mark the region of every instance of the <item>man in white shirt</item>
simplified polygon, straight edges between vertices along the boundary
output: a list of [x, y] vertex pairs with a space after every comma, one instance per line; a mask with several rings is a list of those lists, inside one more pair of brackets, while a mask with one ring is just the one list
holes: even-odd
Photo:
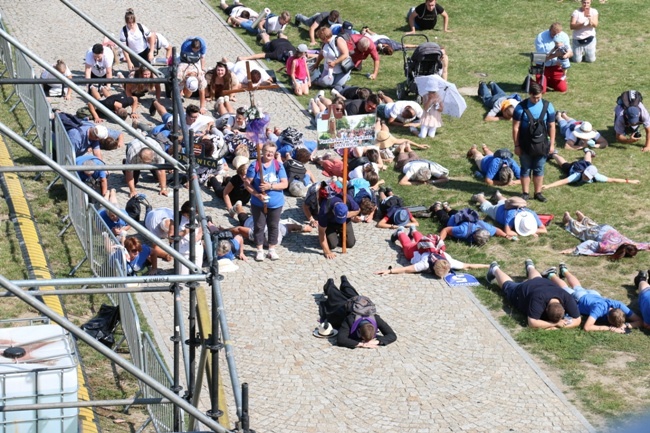
[[[109, 79], [113, 78], [113, 72], [112, 68], [114, 60], [113, 52], [110, 47], [106, 47], [101, 44], [95, 44], [91, 49], [87, 51], [85, 58], [85, 69], [84, 76], [86, 79], [95, 78], [105, 78]], [[106, 97], [110, 96], [110, 87], [107, 83], [102, 85], [89, 85], [88, 88], [93, 86], [98, 88], [100, 92]]]

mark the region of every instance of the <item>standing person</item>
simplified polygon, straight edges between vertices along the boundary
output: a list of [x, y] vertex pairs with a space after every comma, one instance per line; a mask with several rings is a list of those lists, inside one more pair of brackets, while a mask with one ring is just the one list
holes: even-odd
[[[129, 8], [126, 12], [124, 17], [126, 25], [122, 29], [120, 35], [120, 41], [135, 52], [142, 58], [152, 64], [154, 52], [150, 47], [154, 47], [156, 42], [155, 34], [145, 26], [136, 21], [136, 17], [133, 9]], [[141, 66], [140, 62], [136, 59], [132, 59], [128, 53], [124, 50], [124, 56], [126, 60], [129, 70], [133, 70]]]
[[530, 196], [529, 191], [531, 170], [533, 173], [534, 199], [545, 203], [546, 199], [542, 194], [544, 168], [548, 155], [555, 150], [555, 109], [551, 103], [542, 99], [542, 86], [532, 81], [529, 87], [529, 98], [523, 101], [515, 108], [512, 129], [512, 137], [514, 142], [515, 154], [520, 157], [521, 171], [522, 199], [528, 200]]
[[306, 59], [308, 48], [305, 44], [298, 45], [296, 54], [288, 58], [286, 62], [286, 70], [291, 80], [294, 93], [298, 96], [309, 94], [309, 89], [311, 86], [311, 81]]
[[410, 29], [410, 31], [406, 34], [412, 34], [419, 30], [433, 30], [437, 23], [438, 16], [442, 16], [443, 20], [443, 32], [451, 32], [448, 28], [449, 17], [445, 9], [434, 0], [428, 0], [416, 7], [412, 7], [409, 11], [407, 19]]
[[420, 120], [421, 121], [420, 126], [419, 138], [434, 138], [436, 134], [437, 128], [442, 127], [442, 119], [441, 114], [444, 108], [443, 102], [438, 91], [430, 91], [423, 95], [422, 106], [423, 104], [423, 113]]
[[343, 86], [350, 78], [350, 70], [344, 71], [341, 64], [350, 57], [347, 43], [343, 38], [333, 35], [331, 29], [327, 27], [323, 27], [318, 32], [318, 37], [322, 43], [322, 48], [312, 70], [315, 71], [323, 60], [324, 64], [319, 77], [311, 82], [320, 87], [332, 87]]
[[527, 317], [528, 327], [549, 330], [578, 327], [581, 322], [581, 316], [576, 302], [572, 296], [552, 282], [542, 277], [536, 269], [532, 259], [526, 259], [525, 264], [526, 280], [517, 284], [504, 272], [500, 268], [497, 262], [492, 262], [488, 270], [486, 278], [489, 284], [496, 282], [504, 292], [506, 299]]
[[570, 29], [573, 30], [572, 39], [573, 57], [571, 57], [571, 61], [578, 63], [583, 60], [589, 63], [596, 61], [596, 28], [598, 25], [599, 15], [596, 9], [591, 8], [591, 0], [581, 0], [582, 6], [571, 14]]
[[284, 197], [283, 190], [287, 188], [288, 181], [285, 169], [280, 162], [275, 159], [276, 145], [269, 142], [262, 147], [261, 162], [250, 164], [246, 176], [245, 187], [251, 195], [251, 211], [254, 221], [254, 235], [257, 248], [256, 261], [263, 261], [265, 257], [263, 248], [265, 227], [268, 227], [268, 242], [269, 248], [267, 257], [274, 261], [280, 259], [275, 248], [278, 243], [279, 223], [284, 203]]
[[535, 41], [535, 53], [546, 54], [545, 69], [542, 77], [538, 77], [538, 82], [542, 81], [543, 92], [546, 92], [547, 87], [562, 93], [566, 92], [568, 88], [566, 76], [567, 71], [570, 66], [569, 59], [573, 56], [568, 35], [562, 31], [562, 25], [555, 21], [548, 30], [539, 33]]
[[[88, 79], [95, 78], [105, 78], [109, 79], [113, 78], [113, 69], [114, 55], [111, 48], [98, 43], [98, 44], [93, 45], [91, 49], [87, 51], [85, 58], [85, 65], [84, 78]], [[95, 87], [106, 97], [110, 96], [110, 86], [107, 84], [89, 84], [88, 89]]]

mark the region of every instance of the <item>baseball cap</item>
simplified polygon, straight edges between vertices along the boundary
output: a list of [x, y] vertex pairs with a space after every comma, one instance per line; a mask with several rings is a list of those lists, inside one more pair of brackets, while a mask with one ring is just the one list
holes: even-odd
[[339, 224], [345, 224], [347, 220], [348, 209], [347, 205], [340, 201], [335, 204], [333, 209], [334, 217], [335, 222]]
[[104, 139], [108, 137], [108, 130], [105, 126], [101, 125], [95, 125], [93, 128], [93, 132], [97, 138], [98, 139]]
[[345, 31], [348, 31], [353, 29], [353, 25], [352, 23], [348, 21], [344, 21], [342, 25], [342, 29]]
[[196, 77], [192, 76], [186, 79], [185, 86], [189, 91], [194, 92], [198, 90], [199, 84], [198, 80]]
[[297, 47], [297, 51], [301, 53], [306, 53], [308, 50], [308, 48], [306, 44], [299, 44]]
[[636, 124], [640, 122], [640, 115], [641, 113], [638, 107], [633, 106], [626, 108], [625, 115], [626, 119], [629, 124]]

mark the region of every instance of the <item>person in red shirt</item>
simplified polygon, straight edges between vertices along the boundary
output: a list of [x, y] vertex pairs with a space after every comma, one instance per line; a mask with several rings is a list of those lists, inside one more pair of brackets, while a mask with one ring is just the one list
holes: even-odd
[[380, 59], [374, 42], [366, 36], [361, 34], [353, 34], [347, 42], [350, 55], [356, 70], [360, 70], [362, 66], [362, 61], [364, 60], [369, 56], [373, 59], [374, 65], [374, 71], [367, 77], [372, 80], [376, 79], [379, 71]]

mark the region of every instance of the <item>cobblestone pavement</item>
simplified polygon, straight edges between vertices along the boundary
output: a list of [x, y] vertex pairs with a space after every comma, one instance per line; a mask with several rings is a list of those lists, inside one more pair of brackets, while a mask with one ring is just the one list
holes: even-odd
[[[238, 262], [239, 271], [226, 274], [222, 286], [240, 380], [250, 384], [251, 427], [260, 432], [513, 432], [573, 432], [592, 431], [589, 424], [533, 362], [479, 304], [467, 288], [451, 288], [427, 276], [407, 275], [380, 277], [372, 273], [398, 260], [404, 265], [404, 259], [388, 240], [390, 233], [361, 224], [355, 227], [359, 244], [331, 262], [322, 257], [315, 233], [289, 235], [279, 249], [281, 261], [252, 262], [253, 247], [247, 246], [248, 262]], [[242, 43], [207, 6], [198, 0], [145, 2], [141, 0], [103, 2], [76, 0], [74, 4], [117, 34], [122, 26], [125, 8], [133, 7], [140, 22], [165, 35], [178, 46], [185, 38], [200, 33], [208, 42], [207, 65], [225, 56], [232, 59], [248, 50]], [[60, 2], [49, 0], [12, 1], [0, 0], [3, 19], [15, 36], [50, 63], [62, 57], [76, 76], [82, 74], [82, 59], [86, 50], [103, 37]], [[318, 317], [316, 299], [328, 277], [347, 276], [356, 288], [376, 301], [380, 313], [399, 336], [395, 344], [376, 350], [351, 350], [335, 347], [328, 341], [311, 336]], [[172, 306], [170, 294], [157, 294], [138, 297], [168, 362], [171, 358]], [[305, 127], [310, 122], [292, 97], [281, 91], [260, 93], [257, 101], [272, 114], [272, 125]], [[159, 196], [148, 172], [138, 187], [156, 206], [171, 206], [172, 199]], [[221, 202], [203, 191], [204, 203], [217, 224], [231, 224]], [[121, 174], [113, 174], [109, 184], [118, 189], [120, 202], [124, 204], [128, 195]], [[294, 199], [288, 197], [283, 216], [304, 221]], [[107, 162], [120, 162], [123, 150], [105, 152]], [[57, 106], [65, 110], [79, 108], [79, 99]], [[233, 421], [235, 408], [230, 399], [229, 410]], [[187, 190], [180, 191], [182, 201], [188, 197]]]

